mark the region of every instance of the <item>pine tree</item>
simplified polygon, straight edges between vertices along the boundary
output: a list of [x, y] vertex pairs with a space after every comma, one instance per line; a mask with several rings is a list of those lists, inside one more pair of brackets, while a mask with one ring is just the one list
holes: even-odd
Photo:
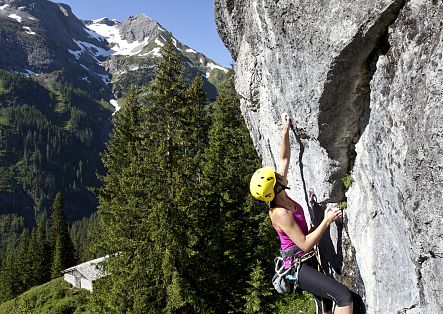
[[[54, 255], [55, 248], [56, 250], [57, 241], [60, 241], [61, 249], [60, 247], [61, 253], [60, 251], [61, 264], [63, 268], [67, 268], [73, 266], [75, 263], [74, 252], [74, 248], [69, 234], [68, 229], [63, 211], [64, 204], [62, 196], [60, 192], [58, 192], [55, 197], [52, 206], [52, 213], [50, 221], [49, 240], [49, 244]], [[43, 228], [41, 231], [43, 232]]]
[[209, 130], [209, 119], [205, 111], [206, 103], [206, 95], [204, 88], [203, 80], [201, 76], [196, 76], [191, 85], [187, 91], [187, 104], [184, 115], [188, 120], [184, 126], [184, 137], [189, 147], [187, 150], [193, 159], [190, 165], [195, 174], [195, 170], [200, 170], [200, 163], [204, 150], [207, 146], [208, 138], [207, 134]]
[[76, 260], [80, 263], [88, 261], [99, 257], [99, 255], [96, 255], [93, 249], [95, 243], [97, 238], [99, 237], [97, 228], [98, 224], [97, 213], [93, 213], [91, 216], [83, 218], [73, 223], [70, 229], [70, 235], [73, 242], [76, 254]]
[[[202, 268], [198, 273], [203, 275], [200, 280], [203, 294], [216, 312], [240, 311], [243, 307], [244, 300], [243, 296], [248, 294], [247, 288], [250, 275], [257, 261], [262, 259], [273, 261], [270, 246], [274, 244], [269, 236], [272, 231], [267, 224], [267, 212], [266, 207], [253, 201], [249, 193], [249, 180], [252, 173], [260, 166], [260, 162], [240, 111], [240, 101], [234, 86], [233, 73], [221, 88], [214, 106], [214, 122], [209, 134], [209, 144], [204, 156], [203, 170], [201, 208], [199, 220], [201, 226], [197, 229], [204, 230], [203, 236], [205, 240], [204, 247], [200, 254]], [[209, 282], [217, 282], [212, 287]], [[217, 300], [226, 300], [222, 304]], [[211, 261], [218, 261], [214, 265]]]
[[54, 249], [53, 254], [51, 269], [51, 279], [55, 279], [61, 276], [61, 272], [65, 269], [63, 259], [63, 251], [62, 240], [60, 236], [56, 238], [56, 244]]
[[269, 280], [267, 280], [266, 272], [262, 265], [261, 261], [257, 261], [256, 265], [254, 265], [250, 274], [250, 280], [248, 281], [247, 294], [243, 297], [246, 302], [244, 309], [244, 313], [271, 313], [275, 306], [270, 302], [269, 302], [272, 296], [271, 287]]
[[125, 104], [114, 118], [114, 128], [102, 158], [103, 163], [108, 173], [100, 177], [104, 186], [97, 190], [99, 198], [98, 216], [99, 222], [98, 232], [99, 236], [95, 249], [96, 253], [102, 255], [107, 254], [108, 258], [103, 266], [107, 275], [100, 283], [95, 291], [95, 304], [100, 312], [124, 313], [128, 312], [143, 312], [135, 309], [147, 308], [149, 300], [143, 296], [146, 292], [142, 284], [150, 284], [155, 287], [155, 282], [146, 274], [144, 269], [151, 267], [149, 261], [145, 262], [141, 259], [145, 251], [152, 249], [150, 245], [151, 241], [143, 231], [143, 227], [146, 222], [144, 203], [152, 197], [149, 192], [149, 186], [140, 171], [141, 156], [144, 152], [139, 147], [142, 139], [140, 126], [142, 115], [142, 108], [135, 89], [131, 88], [127, 95]]
[[[196, 163], [195, 155], [199, 155], [205, 140], [196, 135], [204, 115], [200, 112], [204, 105], [204, 96], [198, 89], [201, 85], [197, 80], [193, 88], [188, 90], [182, 76], [183, 69], [173, 44], [171, 40], [163, 49], [163, 61], [159, 64], [156, 79], [149, 85], [147, 93], [147, 104], [141, 108], [135, 96], [119, 113], [117, 119], [125, 123], [116, 123], [115, 129], [103, 159], [107, 172], [103, 178], [104, 186], [99, 192], [100, 197], [99, 214], [103, 237], [102, 241], [109, 249], [110, 256], [104, 266], [108, 275], [102, 282], [97, 302], [102, 304], [101, 310], [119, 313], [127, 311], [139, 313], [187, 313], [202, 308], [201, 301], [197, 299], [188, 280], [190, 264], [190, 255], [194, 254], [193, 248], [196, 242], [192, 229], [188, 200], [199, 181], [198, 167], [193, 167]], [[131, 130], [130, 134], [121, 133], [120, 128]], [[131, 147], [122, 154], [115, 150], [118, 146], [120, 150]]]
[[[163, 61], [160, 65], [156, 78], [150, 86], [146, 116], [143, 125], [148, 135], [146, 142], [149, 153], [145, 155], [144, 165], [156, 164], [158, 173], [163, 175], [152, 177], [151, 187], [157, 191], [156, 202], [151, 205], [151, 215], [156, 224], [150, 228], [150, 233], [154, 239], [155, 251], [163, 252], [159, 261], [163, 274], [159, 279], [161, 283], [158, 297], [165, 303], [164, 308], [167, 313], [197, 311], [204, 308], [203, 302], [196, 294], [190, 280], [190, 273], [192, 256], [197, 253], [195, 249], [199, 238], [194, 227], [193, 220], [195, 216], [193, 209], [193, 200], [200, 185], [200, 173], [198, 165], [198, 160], [204, 148], [206, 141], [205, 129], [206, 119], [204, 113], [205, 97], [201, 78], [196, 78], [190, 88], [186, 88], [186, 84], [183, 80], [183, 68], [178, 55], [171, 40], [163, 49]], [[157, 116], [156, 120], [150, 119]]]
[[29, 286], [31, 275], [31, 266], [29, 257], [28, 253], [29, 245], [29, 238], [27, 230], [23, 229], [19, 242], [17, 249], [16, 259], [17, 271], [18, 272], [17, 277], [18, 292], [20, 293], [26, 291], [31, 286]]
[[45, 221], [43, 220], [38, 223], [37, 228], [35, 234], [35, 239], [36, 239], [33, 250], [33, 258], [31, 264], [33, 265], [32, 270], [33, 276], [35, 280], [37, 285], [45, 283], [51, 279], [50, 266], [51, 268], [51, 249], [47, 239]]
[[0, 303], [11, 299], [17, 296], [19, 292], [19, 285], [17, 279], [18, 272], [16, 263], [15, 262], [15, 251], [12, 247], [8, 247], [5, 257], [2, 262], [0, 273]]
[[[41, 263], [39, 251], [39, 244], [37, 238], [37, 230], [34, 228], [31, 232], [28, 249], [27, 255], [30, 263], [29, 268], [29, 281], [28, 286], [31, 287], [37, 285], [41, 283], [39, 279], [40, 275], [38, 271], [39, 267], [38, 265]], [[45, 254], [51, 254], [50, 251]]]

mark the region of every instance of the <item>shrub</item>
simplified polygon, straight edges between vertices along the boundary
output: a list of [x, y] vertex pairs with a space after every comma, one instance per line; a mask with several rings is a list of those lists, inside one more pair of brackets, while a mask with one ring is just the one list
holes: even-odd
[[353, 179], [351, 173], [349, 173], [345, 175], [341, 180], [342, 183], [345, 188], [345, 189], [349, 189], [349, 188], [352, 184], [353, 183]]

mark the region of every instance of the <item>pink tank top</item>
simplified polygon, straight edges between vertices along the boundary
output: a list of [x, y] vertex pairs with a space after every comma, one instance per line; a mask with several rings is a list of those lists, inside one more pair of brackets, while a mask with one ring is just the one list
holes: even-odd
[[[295, 202], [295, 210], [290, 210], [282, 206], [278, 207], [284, 208], [289, 211], [292, 215], [295, 221], [301, 229], [304, 235], [308, 235], [308, 227], [305, 218], [304, 213], [302, 208], [299, 204]], [[278, 230], [274, 227], [280, 239], [281, 246], [280, 247], [281, 250], [286, 250], [297, 247], [295, 243], [282, 231]], [[300, 256], [304, 254], [304, 251], [299, 251], [301, 252], [297, 254]]]

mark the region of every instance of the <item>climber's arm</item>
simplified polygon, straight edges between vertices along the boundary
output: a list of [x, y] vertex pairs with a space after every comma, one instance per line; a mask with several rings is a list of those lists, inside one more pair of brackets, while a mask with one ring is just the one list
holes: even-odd
[[275, 208], [273, 214], [272, 219], [273, 225], [279, 228], [301, 249], [305, 252], [309, 252], [320, 240], [322, 236], [332, 222], [336, 220], [341, 217], [341, 210], [336, 210], [328, 208], [325, 211], [325, 216], [323, 220], [319, 226], [312, 232], [305, 236], [298, 224], [294, 220], [292, 215], [285, 209], [281, 208]]
[[280, 146], [279, 158], [278, 173], [286, 178], [288, 171], [290, 159], [290, 151], [289, 134], [289, 130], [291, 121], [288, 114], [283, 112], [282, 117], [282, 126], [283, 124], [282, 138]]

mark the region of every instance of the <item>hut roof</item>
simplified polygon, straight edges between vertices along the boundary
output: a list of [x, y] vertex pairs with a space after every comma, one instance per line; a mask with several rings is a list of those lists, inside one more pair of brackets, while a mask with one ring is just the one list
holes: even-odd
[[89, 280], [93, 281], [104, 276], [105, 275], [103, 271], [99, 268], [98, 264], [105, 260], [107, 257], [106, 255], [105, 257], [101, 257], [66, 269], [62, 272], [63, 274], [76, 270]]

